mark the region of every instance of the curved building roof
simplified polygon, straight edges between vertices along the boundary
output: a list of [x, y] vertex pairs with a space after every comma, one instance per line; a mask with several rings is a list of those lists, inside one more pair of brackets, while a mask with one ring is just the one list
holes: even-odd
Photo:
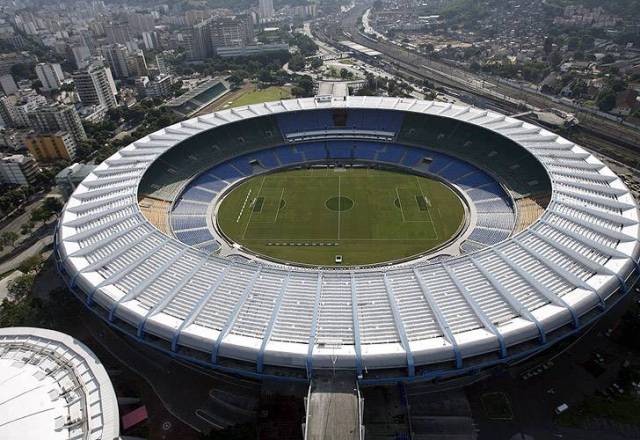
[[8, 440], [51, 439], [79, 439], [110, 440], [119, 438], [119, 419], [117, 401], [111, 382], [102, 364], [88, 348], [70, 336], [54, 331], [38, 328], [14, 327], [0, 329], [0, 395], [2, 399], [2, 410], [0, 414], [0, 438]]
[[[557, 329], [580, 322], [580, 318], [608, 300], [634, 271], [638, 257], [638, 213], [634, 199], [622, 181], [603, 163], [581, 147], [539, 127], [491, 111], [443, 103], [400, 98], [350, 97], [338, 100], [312, 98], [273, 102], [226, 110], [178, 123], [130, 144], [98, 166], [69, 199], [61, 218], [57, 238], [59, 259], [72, 284], [108, 314], [108, 319], [126, 321], [139, 335], [150, 334], [168, 342], [172, 350], [195, 349], [217, 364], [225, 358], [249, 362], [261, 373], [265, 366], [312, 368], [350, 368], [359, 371], [389, 368], [409, 368], [409, 375], [419, 366], [447, 363], [460, 367], [467, 359], [492, 353], [504, 357], [523, 342], [541, 340]], [[304, 111], [345, 109], [433, 116], [458, 128], [493, 133], [497, 139], [506, 139], [533, 161], [531, 166], [542, 166], [550, 183], [551, 199], [543, 214], [523, 230], [490, 247], [455, 258], [413, 262], [376, 268], [339, 270], [315, 269], [279, 265], [261, 261], [248, 263], [202, 252], [158, 230], [142, 215], [136, 196], [144, 173], [161, 156], [189, 139], [207, 140], [206, 132], [257, 118], [277, 116], [281, 119]], [[331, 138], [332, 133], [315, 132], [313, 138]], [[504, 171], [514, 174], [522, 172], [513, 166]], [[383, 136], [380, 131], [366, 136]]]

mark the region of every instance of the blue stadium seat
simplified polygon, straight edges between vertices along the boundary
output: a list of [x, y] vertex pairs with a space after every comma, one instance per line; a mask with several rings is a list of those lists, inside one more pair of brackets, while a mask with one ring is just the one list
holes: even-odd
[[456, 183], [464, 187], [471, 187], [471, 188], [486, 184], [494, 181], [492, 177], [485, 173], [479, 170], [476, 171], [476, 172], [463, 177], [456, 181]]
[[316, 143], [309, 143], [301, 144], [296, 146], [297, 151], [302, 152], [307, 160], [322, 160], [326, 159], [327, 155], [324, 143], [314, 142]]
[[453, 158], [450, 164], [439, 171], [438, 175], [448, 180], [452, 181], [469, 173], [477, 169], [471, 165], [461, 161], [454, 159]]
[[219, 192], [227, 186], [227, 184], [219, 178], [208, 173], [203, 173], [199, 178], [192, 182], [189, 186], [190, 187], [198, 186], [212, 191]]
[[496, 229], [492, 229], [480, 227], [476, 227], [473, 231], [468, 238], [474, 241], [485, 244], [494, 244], [504, 240], [509, 237], [510, 231], [508, 230]]
[[291, 146], [278, 147], [275, 151], [275, 153], [279, 159], [281, 163], [285, 165], [303, 162], [304, 159], [302, 155], [294, 150]]
[[348, 142], [329, 142], [328, 146], [330, 158], [337, 159], [347, 159], [352, 158], [352, 148], [353, 144]]
[[354, 151], [355, 157], [365, 160], [374, 160], [375, 157], [378, 150], [382, 148], [382, 145], [377, 143], [363, 142], [355, 142], [355, 146]]
[[384, 151], [378, 152], [376, 159], [380, 161], [392, 163], [399, 163], [403, 156], [406, 150], [406, 147], [401, 146], [393, 144], [386, 144]]
[[181, 241], [186, 244], [191, 245], [196, 245], [200, 243], [213, 240], [213, 237], [210, 232], [206, 227], [201, 229], [197, 229], [178, 232], [176, 233], [176, 237]]
[[202, 204], [194, 203], [190, 203], [183, 199], [179, 199], [174, 205], [172, 212], [172, 214], [179, 215], [205, 215], [207, 210], [207, 206]]
[[252, 153], [249, 156], [250, 160], [258, 160], [260, 164], [264, 167], [268, 169], [277, 167], [279, 165], [277, 160], [272, 151], [263, 151]]
[[172, 215], [171, 218], [172, 229], [175, 231], [186, 230], [184, 229], [207, 228], [206, 216], [182, 216]]
[[218, 166], [211, 170], [211, 174], [212, 174], [220, 178], [229, 182], [233, 181], [242, 176], [237, 170], [227, 164], [223, 164]]
[[424, 150], [413, 148], [408, 148], [402, 161], [403, 165], [411, 167], [416, 165], [423, 158], [428, 155]]
[[246, 156], [242, 156], [244, 157], [237, 158], [229, 162], [230, 165], [232, 165], [246, 176], [249, 176], [253, 174], [253, 170]]
[[215, 196], [213, 193], [206, 191], [194, 187], [190, 187], [182, 194], [182, 199], [186, 200], [190, 200], [207, 203], [211, 202]]

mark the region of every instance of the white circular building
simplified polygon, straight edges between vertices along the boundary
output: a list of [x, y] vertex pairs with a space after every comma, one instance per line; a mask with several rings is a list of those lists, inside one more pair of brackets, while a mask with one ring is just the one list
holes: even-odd
[[0, 329], [0, 397], [2, 408], [0, 412], [0, 438], [8, 440], [80, 439], [110, 440], [119, 438], [119, 415], [117, 401], [111, 382], [103, 366], [94, 354], [84, 345], [70, 336], [54, 331], [39, 328], [14, 327]]
[[[434, 377], [466, 373], [533, 354], [595, 320], [636, 281], [639, 254], [638, 208], [627, 187], [609, 168], [583, 148], [539, 127], [493, 112], [464, 106], [402, 98], [352, 97], [336, 99], [318, 97], [260, 104], [226, 110], [178, 123], [134, 142], [103, 162], [76, 190], [65, 207], [56, 236], [59, 269], [75, 293], [110, 324], [170, 354], [199, 363], [248, 374], [309, 377], [315, 369], [350, 369], [366, 380], [415, 376]], [[378, 266], [335, 268], [285, 264], [250, 254], [218, 233], [213, 221], [217, 203], [229, 188], [256, 174], [320, 163], [377, 166], [439, 178], [463, 196], [470, 216], [463, 232], [437, 252]]]

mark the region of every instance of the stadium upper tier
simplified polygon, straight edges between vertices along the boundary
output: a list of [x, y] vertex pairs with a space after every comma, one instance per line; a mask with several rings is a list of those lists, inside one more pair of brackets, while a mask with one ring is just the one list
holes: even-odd
[[[407, 368], [405, 374], [446, 374], [494, 361], [505, 361], [532, 348], [536, 349], [590, 320], [635, 281], [639, 249], [638, 213], [634, 199], [622, 181], [604, 164], [582, 148], [539, 127], [489, 111], [443, 103], [398, 98], [352, 97], [336, 100], [313, 98], [273, 102], [226, 110], [175, 124], [128, 145], [100, 165], [77, 189], [65, 207], [56, 236], [59, 267], [74, 290], [110, 322], [178, 355], [215, 365], [272, 373], [281, 367], [312, 369], [337, 367], [375, 376], [377, 370]], [[141, 214], [137, 196], [151, 196], [173, 203], [192, 179], [202, 179], [202, 185], [217, 184], [203, 172], [225, 162], [226, 171], [242, 171], [243, 163], [233, 161], [252, 153], [263, 167], [281, 168], [283, 155], [267, 151], [279, 146], [285, 158], [306, 159], [308, 144], [320, 138], [398, 144], [407, 152], [422, 148], [447, 154], [415, 157], [447, 179], [481, 189], [495, 179], [510, 191], [513, 198], [541, 195], [550, 199], [542, 215], [527, 227], [500, 243], [460, 257], [365, 269], [318, 270], [259, 262], [233, 261], [187, 245], [159, 231]], [[480, 174], [460, 164], [446, 172], [448, 154], [485, 171]], [[507, 229], [513, 225], [513, 219], [506, 219]]]

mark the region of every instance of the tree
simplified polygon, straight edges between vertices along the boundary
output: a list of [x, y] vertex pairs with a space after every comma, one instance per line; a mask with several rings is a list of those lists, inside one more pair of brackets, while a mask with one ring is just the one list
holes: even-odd
[[340, 71], [340, 77], [343, 79], [350, 79], [354, 76], [353, 75], [350, 71], [345, 68], [342, 68]]
[[319, 58], [314, 58], [311, 62], [311, 68], [316, 69], [322, 66], [323, 64], [323, 60]]
[[550, 56], [549, 61], [552, 67], [556, 67], [560, 65], [562, 61], [562, 56], [557, 50], [552, 52]]
[[258, 76], [258, 80], [261, 82], [267, 83], [271, 83], [273, 79], [273, 77], [269, 69], [263, 69]]
[[609, 54], [606, 54], [602, 59], [602, 63], [605, 64], [610, 64], [616, 61], [613, 55]]
[[616, 104], [616, 96], [614, 90], [609, 89], [602, 92], [598, 97], [596, 101], [598, 108], [602, 111], [608, 112], [614, 109]]
[[0, 234], [0, 242], [4, 245], [9, 245], [13, 248], [17, 247], [16, 246], [16, 242], [19, 237], [15, 232], [9, 231], [7, 231]]
[[289, 62], [289, 68], [294, 71], [300, 71], [304, 69], [305, 65], [305, 60], [304, 56], [298, 53], [293, 55], [292, 56]]
[[35, 222], [48, 220], [52, 215], [58, 215], [63, 206], [59, 199], [51, 197], [47, 197], [43, 202], [42, 206], [32, 212], [31, 220]]
[[33, 286], [35, 279], [35, 274], [24, 274], [10, 281], [8, 285], [8, 291], [12, 298], [16, 300], [20, 300], [28, 296]]
[[579, 49], [580, 45], [581, 42], [579, 38], [575, 36], [573, 36], [568, 39], [567, 45], [567, 49], [570, 51], [574, 51]]
[[303, 76], [298, 79], [296, 85], [292, 90], [292, 94], [297, 97], [308, 97], [313, 95], [313, 80], [308, 76]]

